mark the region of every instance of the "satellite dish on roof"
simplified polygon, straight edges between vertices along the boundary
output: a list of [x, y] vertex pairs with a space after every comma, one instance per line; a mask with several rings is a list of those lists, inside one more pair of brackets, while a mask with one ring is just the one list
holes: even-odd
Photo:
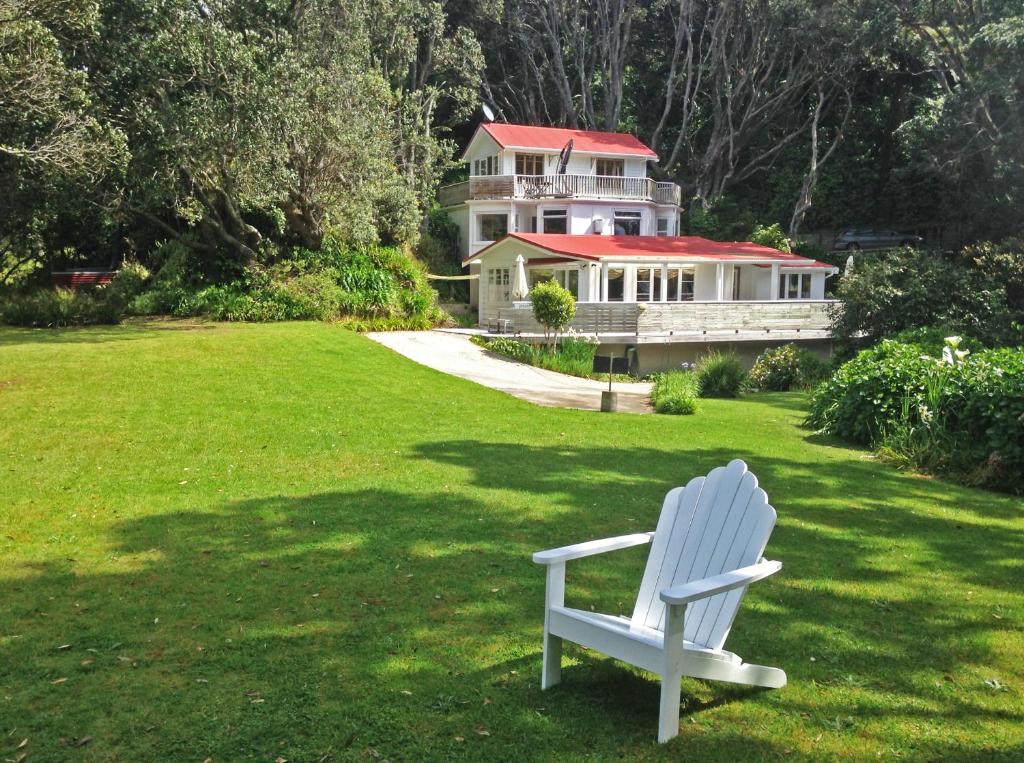
[[493, 122], [495, 119], [495, 115], [494, 110], [485, 101], [481, 106], [486, 122]]

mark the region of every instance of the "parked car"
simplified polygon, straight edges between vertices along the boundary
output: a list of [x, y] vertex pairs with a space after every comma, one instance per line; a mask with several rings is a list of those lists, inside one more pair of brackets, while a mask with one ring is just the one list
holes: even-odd
[[904, 232], [871, 228], [853, 228], [845, 231], [838, 236], [834, 244], [835, 249], [857, 250], [862, 249], [875, 249], [900, 246], [908, 246], [915, 247], [924, 243], [924, 239], [920, 236]]

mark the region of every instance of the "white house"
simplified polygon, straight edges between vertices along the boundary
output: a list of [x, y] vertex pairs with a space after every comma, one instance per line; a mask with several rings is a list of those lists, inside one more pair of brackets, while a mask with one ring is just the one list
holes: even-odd
[[573, 329], [598, 337], [600, 354], [631, 355], [631, 365], [641, 373], [678, 366], [681, 362], [694, 360], [711, 346], [726, 346], [750, 360], [765, 347], [795, 341], [827, 355], [831, 345], [830, 309], [835, 302], [825, 299], [825, 280], [838, 271], [831, 265], [747, 242], [717, 242], [698, 237], [615, 236], [512, 233], [466, 259], [480, 266], [479, 316], [483, 325], [499, 320], [517, 334], [538, 335], [544, 332], [533, 320], [529, 302], [515, 302], [511, 293], [518, 257], [522, 255], [528, 285], [553, 278], [578, 298]]
[[[680, 189], [676, 184], [656, 182], [647, 177], [647, 162], [658, 160], [656, 154], [634, 136], [625, 134], [483, 122], [476, 130], [461, 158], [469, 164], [470, 180], [439, 189], [439, 200], [461, 229], [460, 251], [466, 258], [510, 233], [539, 233], [671, 236], [678, 232]], [[471, 305], [477, 305], [477, 288], [471, 285]], [[479, 274], [479, 265], [470, 264], [470, 274]]]
[[514, 302], [511, 293], [518, 255], [523, 257], [528, 285], [553, 278], [577, 296], [577, 311], [573, 328], [598, 337], [600, 353], [628, 357], [631, 366], [643, 374], [693, 360], [710, 346], [727, 347], [750, 359], [765, 347], [795, 340], [825, 354], [830, 350], [829, 312], [833, 301], [825, 300], [825, 280], [838, 271], [834, 266], [747, 242], [717, 242], [698, 237], [678, 235], [680, 192], [676, 184], [656, 182], [647, 177], [647, 164], [658, 156], [632, 135], [490, 123], [479, 126], [462, 157], [470, 164], [470, 180], [440, 189], [440, 200], [460, 227], [462, 252], [471, 276], [471, 300], [483, 325], [493, 325], [525, 335], [542, 333], [526, 302]]

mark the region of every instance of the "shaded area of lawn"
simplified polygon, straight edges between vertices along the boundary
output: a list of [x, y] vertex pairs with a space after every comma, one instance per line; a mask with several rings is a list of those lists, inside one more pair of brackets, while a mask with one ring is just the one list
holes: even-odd
[[[722, 760], [805, 758], [1015, 759], [1024, 755], [1023, 519], [1020, 500], [895, 473], [854, 451], [800, 431], [801, 395], [761, 395], [739, 401], [707, 401], [698, 416], [682, 419], [542, 409], [414, 365], [355, 335], [317, 323], [161, 332], [151, 327], [103, 329], [101, 342], [36, 340], [37, 332], [0, 332], [0, 394], [0, 710], [3, 758], [27, 737], [32, 760], [244, 759], [361, 760], [612, 758]], [[784, 572], [751, 590], [727, 646], [752, 661], [786, 668], [791, 685], [775, 693], [686, 680], [682, 736], [665, 748], [654, 745], [658, 687], [652, 678], [587, 651], [569, 650], [563, 684], [548, 693], [538, 691], [543, 572], [529, 561], [532, 550], [653, 527], [664, 490], [735, 456], [748, 460], [780, 513], [768, 555], [784, 562]], [[633, 549], [569, 567], [570, 604], [629, 613], [645, 554]]]

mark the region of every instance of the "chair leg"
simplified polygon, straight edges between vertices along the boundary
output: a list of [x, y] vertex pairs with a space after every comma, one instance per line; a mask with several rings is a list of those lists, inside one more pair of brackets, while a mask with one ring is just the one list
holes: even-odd
[[551, 634], [545, 631], [544, 639], [541, 689], [545, 690], [560, 683], [561, 675], [562, 638]]
[[664, 743], [679, 735], [680, 708], [681, 676], [678, 672], [668, 676], [663, 676], [661, 682], [661, 690], [658, 733], [658, 743]]

